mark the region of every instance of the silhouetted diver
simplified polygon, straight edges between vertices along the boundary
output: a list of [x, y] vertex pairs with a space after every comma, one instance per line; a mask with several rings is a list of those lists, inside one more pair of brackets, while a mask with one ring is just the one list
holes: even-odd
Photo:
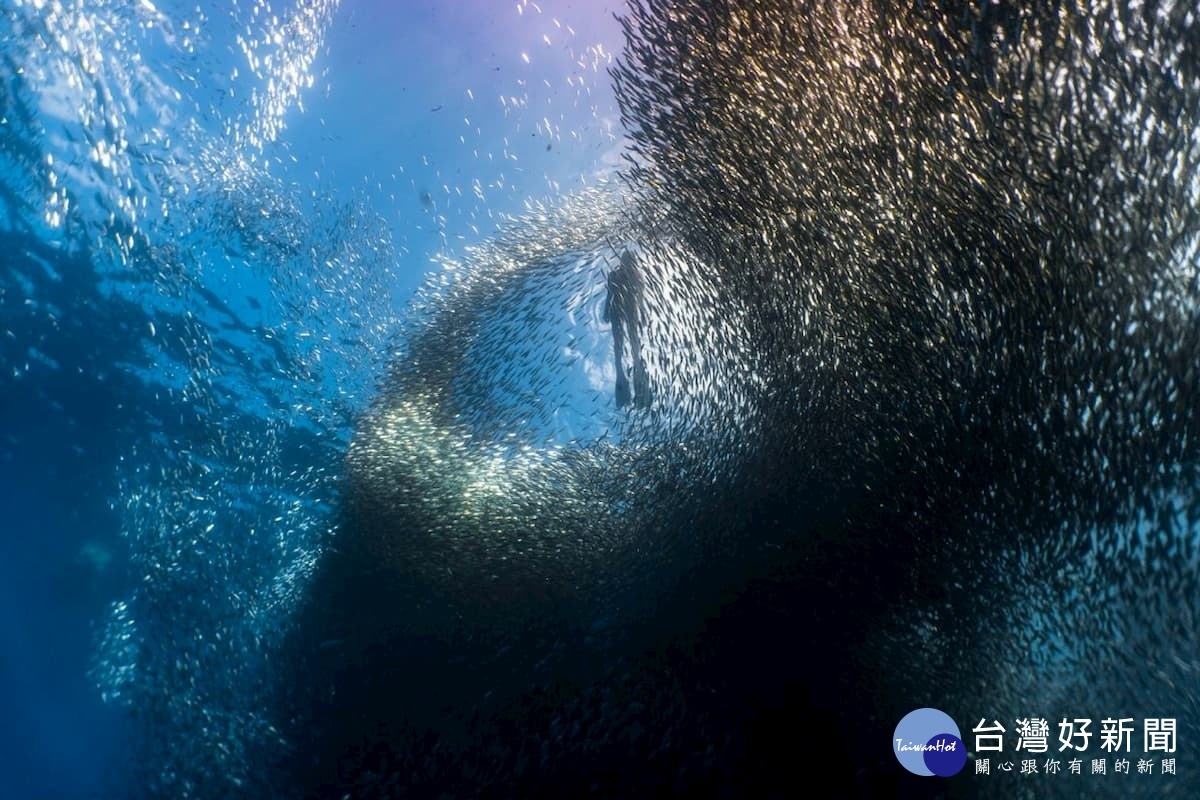
[[[651, 392], [644, 359], [640, 348], [641, 303], [644, 287], [641, 276], [633, 256], [628, 250], [621, 254], [619, 266], [609, 272], [607, 276], [607, 293], [603, 316], [604, 321], [611, 323], [614, 346], [614, 354], [616, 377], [615, 396], [618, 407], [624, 407], [632, 402], [635, 408], [648, 408], [651, 401]], [[624, 343], [627, 336], [629, 342], [632, 360], [633, 393], [631, 397], [629, 380], [624, 367]]]

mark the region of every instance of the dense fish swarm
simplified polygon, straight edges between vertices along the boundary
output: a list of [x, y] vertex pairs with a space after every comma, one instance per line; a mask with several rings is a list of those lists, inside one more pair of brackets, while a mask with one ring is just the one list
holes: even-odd
[[[283, 698], [308, 790], [360, 796], [642, 796], [665, 792], [754, 797], [799, 790], [826, 771], [849, 792], [890, 794], [908, 787], [890, 752], [890, 732], [906, 711], [929, 704], [959, 720], [1082, 717], [1178, 717], [1181, 775], [1120, 783], [1113, 775], [1054, 781], [998, 776], [938, 785], [953, 794], [1193, 793], [1198, 779], [1197, 515], [1200, 196], [1200, 10], [1185, 3], [747, 2], [634, 0], [625, 19], [627, 49], [614, 74], [631, 145], [623, 186], [581, 195], [526, 219], [433, 284], [375, 405], [360, 421], [348, 455], [343, 530], [319, 577], [295, 650], [303, 680]], [[604, 276], [628, 253], [642, 276], [641, 343], [653, 400], [624, 409], [601, 395], [583, 433], [562, 434], [553, 421], [580, 393], [570, 384], [571, 314], [604, 293]]]

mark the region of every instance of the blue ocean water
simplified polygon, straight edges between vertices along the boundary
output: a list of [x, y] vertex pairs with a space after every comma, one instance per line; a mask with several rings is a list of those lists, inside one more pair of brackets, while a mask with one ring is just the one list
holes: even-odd
[[[282, 786], [361, 783], [362, 792], [485, 782], [507, 768], [517, 787], [543, 781], [537, 759], [566, 786], [678, 785], [732, 795], [808, 783], [814, 753], [859, 788], [913, 785], [887, 739], [904, 713], [934, 705], [970, 741], [987, 720], [1035, 714], [1179, 720], [1182, 765], [1195, 750], [1197, 536], [1192, 418], [1197, 192], [1176, 181], [1200, 160], [1192, 109], [1200, 84], [1189, 57], [1196, 19], [1183, 4], [1047, 5], [1027, 21], [1043, 45], [1016, 57], [1009, 97], [1031, 101], [1027, 128], [991, 114], [991, 58], [1023, 30], [1010, 4], [917, 4], [936, 24], [912, 29], [903, 3], [842, 25], [837, 3], [799, 19], [787, 3], [637, 3], [623, 100], [633, 142], [657, 141], [663, 152], [624, 142], [607, 72], [622, 37], [607, 3], [550, 2], [0, 0], [0, 526], [0, 635], [0, 797], [278, 797]], [[647, 352], [627, 341], [656, 399], [622, 412], [613, 364], [625, 353], [602, 317], [617, 291], [602, 272], [627, 258], [650, 265]], [[955, 141], [942, 177], [898, 167], [936, 131]], [[1100, 24], [1108, 11], [1161, 15], [1164, 34], [1124, 48], [1138, 26]], [[429, 718], [451, 731], [475, 712], [489, 748], [423, 734]], [[1195, 771], [1178, 782], [1088, 785], [1115, 793], [1188, 793]], [[947, 279], [907, 286], [881, 265], [950, 267]], [[905, 89], [909, 56], [923, 103], [876, 102], [876, 89]], [[970, 765], [948, 794], [1006, 796], [1013, 783], [969, 783]], [[875, 236], [863, 210], [900, 223], [901, 237]], [[1059, 15], [1110, 40], [1059, 34]], [[1133, 106], [1110, 113], [1113, 87], [1131, 86]], [[1000, 140], [977, 172], [977, 132]], [[847, 118], [805, 113], [847, 99]], [[782, 282], [755, 267], [762, 243]], [[961, 209], [959, 177], [982, 190]], [[566, 698], [538, 692], [565, 674]], [[385, 400], [363, 415], [390, 367]], [[797, 67], [788, 41], [812, 45]], [[625, 769], [651, 748], [650, 770]], [[487, 243], [516, 214], [516, 232]]]
[[[132, 797], [149, 788], [182, 797], [195, 788], [172, 764], [220, 764], [232, 786], [254, 781], [254, 746], [272, 737], [269, 721], [244, 715], [267, 688], [265, 654], [281, 635], [313, 564], [337, 533], [331, 510], [354, 414], [365, 406], [393, 348], [402, 310], [438, 256], [455, 257], [532, 203], [602, 180], [618, 159], [621, 131], [605, 71], [621, 37], [608, 3], [302, 1], [205, 3], [117, 0], [5, 0], [0, 22], [0, 315], [0, 637], [0, 797]], [[164, 731], [197, 730], [197, 741], [178, 742]]]

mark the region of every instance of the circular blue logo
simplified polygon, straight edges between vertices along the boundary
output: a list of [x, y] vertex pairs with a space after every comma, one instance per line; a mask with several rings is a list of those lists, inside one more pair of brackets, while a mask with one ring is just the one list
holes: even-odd
[[967, 754], [958, 726], [948, 715], [939, 710], [931, 708], [921, 708], [908, 713], [898, 724], [893, 735], [893, 748], [898, 761], [909, 771], [917, 775], [949, 777], [958, 773], [965, 766]]

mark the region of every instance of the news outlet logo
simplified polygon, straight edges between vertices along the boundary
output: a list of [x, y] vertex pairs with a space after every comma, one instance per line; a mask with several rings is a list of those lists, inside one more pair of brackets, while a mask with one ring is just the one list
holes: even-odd
[[893, 741], [894, 752], [900, 764], [915, 775], [950, 777], [962, 771], [967, 759], [967, 752], [957, 725], [946, 713], [933, 708], [921, 708], [911, 712], [901, 719], [895, 730]]

